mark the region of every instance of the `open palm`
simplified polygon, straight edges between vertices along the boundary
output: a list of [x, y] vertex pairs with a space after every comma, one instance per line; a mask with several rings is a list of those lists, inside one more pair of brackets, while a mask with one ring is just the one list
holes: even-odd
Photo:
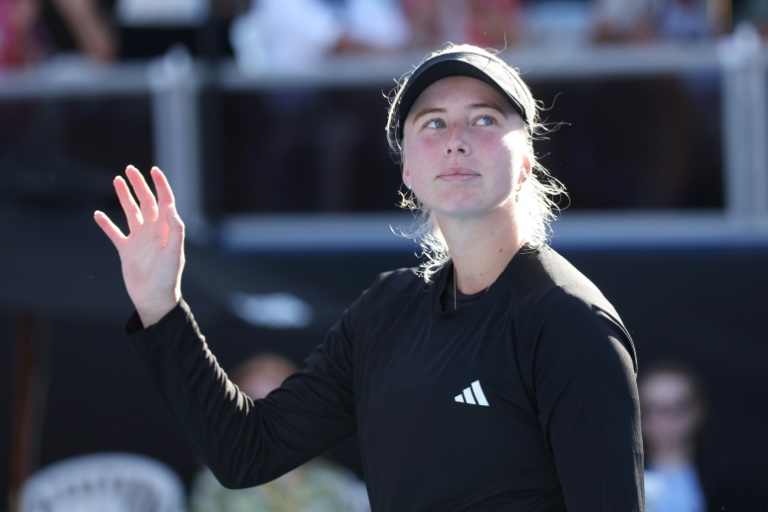
[[181, 276], [184, 265], [184, 225], [176, 211], [173, 193], [165, 176], [157, 167], [152, 168], [151, 175], [157, 195], [157, 199], [142, 175], [134, 166], [127, 166], [126, 175], [133, 191], [129, 189], [128, 183], [120, 176], [116, 177], [113, 184], [128, 223], [129, 234], [125, 235], [104, 212], [96, 211], [93, 218], [113, 243], [119, 253], [124, 281], [129, 295], [145, 327], [157, 322], [176, 305], [181, 297]]

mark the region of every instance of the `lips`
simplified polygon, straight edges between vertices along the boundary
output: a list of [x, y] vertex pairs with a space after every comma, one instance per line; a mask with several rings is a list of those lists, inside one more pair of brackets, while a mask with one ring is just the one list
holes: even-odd
[[470, 169], [464, 168], [450, 168], [440, 173], [436, 178], [448, 181], [466, 181], [480, 176], [480, 174]]

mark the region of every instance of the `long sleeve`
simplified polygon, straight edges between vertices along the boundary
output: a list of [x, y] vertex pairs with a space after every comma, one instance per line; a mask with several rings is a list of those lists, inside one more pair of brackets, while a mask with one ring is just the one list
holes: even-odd
[[537, 332], [533, 379], [539, 418], [556, 465], [568, 512], [643, 512], [643, 460], [634, 356], [631, 340], [613, 311], [603, 310], [564, 293], [556, 293], [550, 296]]
[[156, 325], [143, 329], [136, 314], [128, 321], [127, 332], [130, 342], [172, 416], [191, 441], [200, 456], [222, 484], [232, 488], [254, 486], [270, 481], [322, 453], [355, 431], [352, 385], [351, 343], [337, 330], [332, 331], [324, 342], [307, 358], [304, 368], [264, 399], [253, 401], [240, 391], [229, 380], [208, 347], [186, 303], [182, 302]]

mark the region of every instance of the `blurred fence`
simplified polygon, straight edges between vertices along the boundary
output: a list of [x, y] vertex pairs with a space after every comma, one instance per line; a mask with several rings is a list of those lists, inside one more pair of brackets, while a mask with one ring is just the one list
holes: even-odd
[[[400, 249], [411, 243], [391, 235], [389, 227], [407, 223], [407, 214], [396, 211], [314, 214], [267, 212], [220, 212], [213, 216], [206, 204], [217, 187], [205, 176], [204, 151], [207, 143], [201, 112], [206, 104], [200, 97], [212, 88], [224, 94], [250, 94], [299, 86], [309, 88], [392, 87], [394, 80], [424, 56], [420, 53], [381, 56], [359, 55], [339, 56], [302, 70], [276, 69], [244, 74], [234, 62], [206, 63], [193, 60], [184, 50], [173, 50], [159, 60], [98, 68], [79, 60], [58, 60], [38, 68], [0, 75], [0, 104], [16, 101], [47, 101], [144, 95], [150, 99], [153, 162], [166, 170], [175, 188], [180, 210], [187, 223], [191, 239], [205, 239], [213, 233], [226, 247], [242, 250], [316, 249], [329, 246], [344, 249]], [[686, 209], [646, 208], [608, 211], [583, 209], [567, 210], [556, 228], [555, 246], [732, 244], [766, 244], [768, 238], [768, 45], [747, 27], [724, 39], [709, 43], [556, 47], [550, 46], [510, 48], [502, 56], [519, 69], [528, 82], [591, 81], [609, 78], [636, 80], [667, 74], [715, 73], [718, 78], [721, 97], [719, 108], [722, 166], [722, 208]], [[617, 118], [617, 126], [628, 121]], [[383, 108], [378, 121], [383, 125]]]

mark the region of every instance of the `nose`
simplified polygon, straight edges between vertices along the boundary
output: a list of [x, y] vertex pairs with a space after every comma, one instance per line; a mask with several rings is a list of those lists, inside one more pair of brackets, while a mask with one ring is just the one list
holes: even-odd
[[446, 141], [445, 152], [446, 156], [457, 154], [462, 155], [468, 155], [470, 152], [470, 146], [468, 142], [465, 127], [456, 125], [449, 128], [448, 136]]

